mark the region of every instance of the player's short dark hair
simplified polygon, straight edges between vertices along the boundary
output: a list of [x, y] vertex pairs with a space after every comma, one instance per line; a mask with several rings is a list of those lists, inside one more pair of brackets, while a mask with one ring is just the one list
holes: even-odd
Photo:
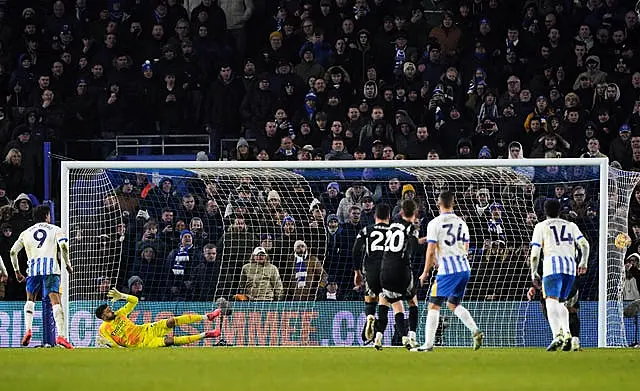
[[48, 215], [50, 215], [51, 211], [50, 207], [47, 205], [42, 205], [35, 207], [32, 212], [32, 215], [35, 223], [45, 222]]
[[403, 216], [408, 218], [414, 216], [417, 209], [417, 205], [415, 201], [413, 200], [407, 199], [403, 201], [402, 200], [401, 208], [403, 215]]
[[386, 220], [390, 219], [391, 209], [389, 205], [385, 203], [381, 203], [376, 206], [375, 211], [375, 217], [381, 220]]
[[558, 218], [561, 207], [559, 200], [555, 199], [547, 199], [544, 203], [544, 211], [546, 216], [552, 218]]
[[104, 312], [108, 307], [108, 305], [106, 304], [102, 304], [96, 308], [95, 314], [98, 319], [102, 319], [102, 316]]
[[439, 195], [439, 199], [442, 204], [445, 208], [451, 208], [453, 207], [454, 199], [454, 195], [451, 191], [447, 190], [443, 190]]

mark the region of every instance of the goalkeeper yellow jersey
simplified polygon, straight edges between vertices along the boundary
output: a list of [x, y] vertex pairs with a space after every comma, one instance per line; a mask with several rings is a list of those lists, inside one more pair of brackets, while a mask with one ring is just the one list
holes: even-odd
[[141, 343], [144, 339], [144, 333], [145, 329], [144, 325], [138, 325], [133, 322], [127, 317], [134, 309], [138, 302], [137, 297], [129, 295], [125, 306], [115, 312], [116, 318], [110, 321], [104, 321], [99, 328], [99, 333], [105, 338], [114, 342], [120, 346], [127, 347], [132, 347]]

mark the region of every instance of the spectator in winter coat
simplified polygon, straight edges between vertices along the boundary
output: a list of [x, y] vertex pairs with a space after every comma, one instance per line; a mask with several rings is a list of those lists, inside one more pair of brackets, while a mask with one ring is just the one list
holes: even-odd
[[247, 297], [246, 299], [254, 301], [268, 301], [281, 300], [284, 296], [283, 286], [278, 269], [278, 268], [269, 262], [269, 257], [265, 249], [261, 247], [256, 247], [252, 253], [251, 259], [249, 263], [245, 264], [242, 268], [240, 279], [240, 288], [239, 293]]

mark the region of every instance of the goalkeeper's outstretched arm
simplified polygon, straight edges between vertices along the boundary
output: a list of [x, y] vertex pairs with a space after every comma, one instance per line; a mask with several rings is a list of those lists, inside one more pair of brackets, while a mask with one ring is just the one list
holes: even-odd
[[115, 288], [112, 288], [108, 293], [108, 297], [112, 299], [113, 302], [120, 300], [126, 300], [127, 304], [116, 312], [120, 314], [129, 315], [135, 308], [138, 303], [138, 299], [136, 296], [124, 294], [120, 292]]

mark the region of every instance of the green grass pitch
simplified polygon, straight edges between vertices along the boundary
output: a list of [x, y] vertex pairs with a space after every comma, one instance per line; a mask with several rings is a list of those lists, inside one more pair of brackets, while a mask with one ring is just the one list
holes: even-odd
[[547, 352], [542, 349], [483, 349], [476, 352], [466, 349], [442, 349], [429, 353], [412, 353], [400, 348], [387, 348], [380, 352], [368, 348], [166, 348], [145, 350], [107, 349], [78, 349], [71, 351], [59, 349], [1, 349], [0, 382], [2, 390], [81, 391], [169, 390], [174, 391], [231, 390], [324, 391], [349, 390], [431, 390], [435, 391], [462, 390], [581, 390], [638, 390], [639, 349], [591, 350], [579, 352]]

